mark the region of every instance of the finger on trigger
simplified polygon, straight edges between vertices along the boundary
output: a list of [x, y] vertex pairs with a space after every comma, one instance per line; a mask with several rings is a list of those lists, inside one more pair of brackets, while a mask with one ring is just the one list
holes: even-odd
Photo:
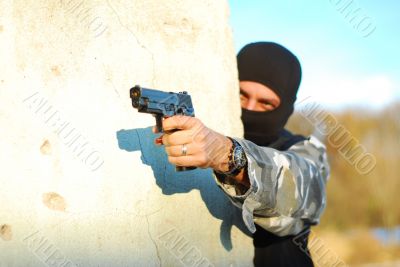
[[188, 129], [192, 126], [194, 122], [194, 118], [189, 116], [178, 115], [174, 115], [176, 116], [173, 116], [164, 120], [163, 123], [163, 128], [165, 131], [177, 129]]

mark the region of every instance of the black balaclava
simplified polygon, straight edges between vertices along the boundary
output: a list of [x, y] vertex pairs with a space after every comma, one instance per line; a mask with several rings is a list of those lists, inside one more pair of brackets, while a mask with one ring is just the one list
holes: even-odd
[[297, 92], [301, 79], [301, 67], [299, 61], [295, 55], [281, 45], [270, 42], [259, 42], [249, 44], [242, 48], [237, 57], [239, 77], [239, 81], [251, 81], [260, 83], [268, 87], [272, 90], [279, 96], [281, 101], [279, 106], [272, 111], [264, 112], [251, 111], [242, 108], [242, 120], [244, 127], [244, 138], [253, 142], [261, 146], [267, 146], [278, 139], [279, 135], [293, 111]]

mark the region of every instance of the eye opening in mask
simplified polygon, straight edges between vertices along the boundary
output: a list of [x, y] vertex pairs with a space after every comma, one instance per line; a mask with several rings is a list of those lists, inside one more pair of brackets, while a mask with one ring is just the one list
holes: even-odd
[[241, 107], [248, 110], [256, 112], [269, 112], [274, 110], [279, 107], [280, 103], [279, 104], [280, 100], [273, 97], [255, 95], [251, 95], [244, 90], [245, 89], [240, 88], [240, 99]]

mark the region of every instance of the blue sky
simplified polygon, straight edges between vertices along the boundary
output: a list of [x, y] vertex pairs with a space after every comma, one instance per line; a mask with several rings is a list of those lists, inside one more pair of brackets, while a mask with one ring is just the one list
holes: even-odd
[[[381, 1], [369, 1], [353, 0], [349, 6], [350, 0], [323, 0], [319, 1], [305, 0], [301, 1], [289, 0], [274, 1], [266, 0], [255, 0], [249, 1], [229, 0], [231, 16], [230, 21], [233, 30], [235, 45], [237, 51], [246, 44], [255, 41], [273, 41], [284, 45], [297, 55], [302, 64], [303, 72], [303, 78], [298, 99], [309, 97], [314, 101], [319, 102], [328, 108], [335, 109], [357, 105], [375, 109], [383, 107], [395, 99], [400, 99], [400, 1], [391, 0]], [[360, 8], [358, 12], [349, 14], [346, 19], [347, 12]], [[355, 27], [365, 18], [358, 31]], [[348, 5], [347, 9], [341, 13], [340, 8]]]

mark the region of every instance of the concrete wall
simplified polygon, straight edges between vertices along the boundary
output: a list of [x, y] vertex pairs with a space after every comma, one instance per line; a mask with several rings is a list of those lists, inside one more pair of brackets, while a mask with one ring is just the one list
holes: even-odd
[[131, 106], [128, 89], [137, 83], [145, 87], [178, 92], [186, 89], [192, 96], [197, 115], [206, 125], [227, 135], [242, 136], [235, 57], [228, 20], [229, 12], [226, 1], [137, 0], [133, 1], [60, 0], [56, 1], [0, 1], [0, 4], [0, 213], [0, 266], [246, 266], [251, 265], [253, 255], [252, 240], [246, 234], [239, 210], [232, 205], [216, 186], [209, 170], [176, 173], [173, 166], [168, 163], [163, 149], [154, 146], [151, 128], [155, 119], [149, 115], [139, 114]]

